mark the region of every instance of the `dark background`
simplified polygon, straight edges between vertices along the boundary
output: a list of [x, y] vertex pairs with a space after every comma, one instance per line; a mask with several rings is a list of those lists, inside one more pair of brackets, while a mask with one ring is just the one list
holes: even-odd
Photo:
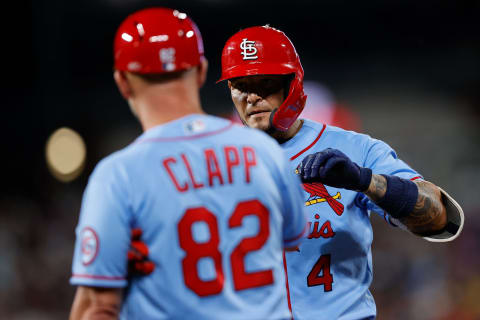
[[[167, 6], [186, 12], [198, 25], [203, 35], [206, 56], [210, 64], [207, 83], [202, 90], [202, 102], [206, 112], [223, 115], [231, 111], [232, 105], [225, 84], [214, 85], [220, 74], [220, 56], [225, 41], [238, 30], [249, 26], [268, 24], [283, 31], [290, 37], [302, 59], [306, 80], [320, 82], [334, 96], [333, 107], [341, 105], [358, 118], [359, 130], [385, 141], [397, 150], [399, 155], [428, 179], [444, 188], [461, 203], [466, 213], [466, 226], [460, 238], [453, 243], [433, 244], [387, 226], [377, 217], [372, 217], [375, 234], [373, 246], [375, 279], [372, 288], [377, 304], [380, 319], [480, 319], [480, 218], [480, 98], [480, 1], [332, 1], [261, 1], [213, 0], [193, 1], [87, 0], [79, 2], [45, 1], [20, 1], [4, 4], [1, 12], [2, 84], [2, 178], [0, 194], [0, 318], [17, 319], [66, 319], [75, 290], [68, 284], [76, 223], [83, 189], [91, 170], [101, 158], [131, 142], [142, 131], [117, 91], [112, 78], [112, 41], [117, 27], [130, 12], [149, 6]], [[56, 128], [69, 126], [84, 137], [87, 147], [87, 164], [84, 172], [76, 181], [67, 184], [56, 181], [47, 170], [44, 152], [46, 139]]]

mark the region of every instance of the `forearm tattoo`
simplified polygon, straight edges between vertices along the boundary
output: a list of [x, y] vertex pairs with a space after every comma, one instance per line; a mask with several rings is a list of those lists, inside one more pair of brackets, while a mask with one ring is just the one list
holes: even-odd
[[384, 197], [385, 194], [387, 189], [387, 180], [382, 176], [377, 174], [373, 174], [371, 182], [369, 187], [365, 193], [370, 199], [376, 203], [377, 202]]
[[[418, 188], [418, 198], [413, 210], [408, 216], [399, 219], [399, 221], [407, 227], [413, 233], [423, 236], [427, 236], [436, 233], [444, 228], [447, 222], [446, 209], [442, 202], [442, 196], [440, 190], [433, 184], [427, 181], [417, 180], [419, 181], [414, 181]], [[365, 193], [372, 201], [376, 203], [383, 198], [387, 189], [387, 181], [382, 175], [372, 174], [372, 180], [368, 189]]]
[[427, 181], [420, 180], [415, 182], [417, 185], [419, 194], [416, 204], [411, 214], [399, 220], [408, 228], [408, 229], [414, 233], [425, 236], [430, 235], [442, 230], [445, 226], [447, 222], [446, 209], [442, 201], [442, 196], [440, 190], [433, 184]]

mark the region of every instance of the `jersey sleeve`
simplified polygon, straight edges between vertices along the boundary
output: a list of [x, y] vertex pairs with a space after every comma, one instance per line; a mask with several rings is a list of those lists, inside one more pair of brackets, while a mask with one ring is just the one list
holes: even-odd
[[[382, 141], [376, 139], [368, 138], [364, 166], [370, 168], [374, 174], [394, 175], [409, 180], [423, 179], [423, 177], [398, 157], [396, 153], [389, 145]], [[378, 214], [392, 225], [397, 226], [392, 221], [391, 217], [383, 209], [378, 206], [366, 196], [363, 194], [359, 194], [357, 201], [363, 207]]]
[[278, 176], [281, 178], [280, 187], [283, 197], [284, 219], [283, 236], [285, 248], [293, 248], [299, 245], [307, 233], [307, 221], [302, 190], [300, 178], [293, 172], [287, 158], [282, 149], [279, 149], [284, 157], [280, 162], [281, 167], [280, 168], [281, 172]]
[[100, 163], [90, 178], [83, 197], [79, 221], [76, 230], [76, 238], [70, 283], [74, 285], [109, 287], [124, 287], [128, 284], [126, 280], [127, 270], [127, 252], [130, 242], [130, 220], [131, 216], [128, 201], [128, 193], [126, 189], [127, 184], [121, 171], [117, 169], [110, 163]]
[[[370, 138], [368, 150], [364, 166], [372, 169], [373, 173], [380, 174], [396, 175], [402, 178], [412, 180], [423, 179], [423, 177], [401, 160], [397, 156], [394, 150], [384, 142]], [[440, 188], [445, 206], [447, 210], [447, 226], [441, 233], [423, 238], [429, 241], [436, 242], [444, 242], [451, 241], [458, 237], [463, 228], [464, 222], [464, 215], [461, 207], [450, 195]], [[390, 224], [394, 226], [408, 231], [407, 227], [403, 225], [401, 221], [392, 217], [386, 212], [369, 199], [365, 194], [359, 193], [356, 199], [356, 203], [358, 206], [377, 213], [385, 219]]]

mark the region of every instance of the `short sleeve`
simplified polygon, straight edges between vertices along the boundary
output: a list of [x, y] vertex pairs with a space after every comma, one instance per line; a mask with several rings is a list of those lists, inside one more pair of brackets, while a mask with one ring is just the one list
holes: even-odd
[[373, 173], [378, 174], [394, 175], [406, 179], [423, 178], [419, 174], [403, 161], [399, 159], [396, 153], [389, 145], [382, 141], [375, 139], [369, 138], [369, 142], [367, 146], [365, 161], [363, 166], [372, 169]]
[[[374, 174], [380, 174], [393, 175], [410, 180], [423, 179], [423, 177], [398, 157], [396, 153], [389, 145], [382, 141], [375, 139], [369, 138], [367, 145], [364, 166], [370, 168]], [[395, 226], [390, 217], [383, 209], [378, 206], [363, 194], [358, 194], [356, 201], [357, 205], [363, 208], [377, 213], [389, 223]]]
[[131, 216], [128, 201], [127, 184], [125, 180], [126, 175], [110, 163], [100, 163], [90, 178], [83, 197], [79, 221], [76, 230], [76, 238], [70, 283], [74, 285], [82, 285], [108, 287], [123, 287], [127, 285], [126, 277], [127, 273], [127, 252], [130, 242], [130, 222]]

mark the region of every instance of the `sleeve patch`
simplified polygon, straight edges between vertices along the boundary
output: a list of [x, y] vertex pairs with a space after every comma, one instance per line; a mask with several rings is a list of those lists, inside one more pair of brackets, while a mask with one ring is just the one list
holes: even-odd
[[81, 261], [84, 266], [90, 265], [96, 258], [98, 254], [99, 248], [99, 239], [96, 233], [93, 228], [89, 227], [84, 227], [80, 233], [81, 245]]

